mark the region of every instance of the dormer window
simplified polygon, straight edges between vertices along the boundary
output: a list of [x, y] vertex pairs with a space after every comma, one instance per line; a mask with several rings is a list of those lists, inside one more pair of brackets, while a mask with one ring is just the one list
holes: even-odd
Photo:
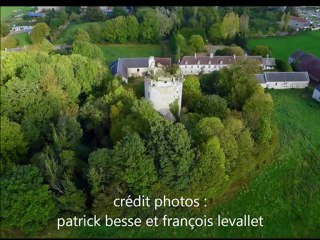
[[209, 60], [208, 62], [209, 66], [211, 64], [211, 60]]
[[185, 65], [189, 64], [188, 63], [188, 61], [185, 61]]
[[220, 60], [219, 63], [222, 64], [223, 64], [223, 60]]
[[197, 62], [198, 66], [200, 64], [200, 60], [198, 60]]

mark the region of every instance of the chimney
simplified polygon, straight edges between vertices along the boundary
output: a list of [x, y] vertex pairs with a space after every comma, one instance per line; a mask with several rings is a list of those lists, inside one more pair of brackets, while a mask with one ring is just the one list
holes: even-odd
[[245, 55], [246, 58], [248, 56], [246, 52]]
[[269, 54], [266, 55], [267, 59], [269, 59]]
[[195, 52], [195, 58], [197, 58], [197, 54]]
[[213, 58], [213, 53], [210, 53], [210, 58]]
[[235, 53], [234, 55], [233, 53], [233, 59], [237, 58], [236, 57]]

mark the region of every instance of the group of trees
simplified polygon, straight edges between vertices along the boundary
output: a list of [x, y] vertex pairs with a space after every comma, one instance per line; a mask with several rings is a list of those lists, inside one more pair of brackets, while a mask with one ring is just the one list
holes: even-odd
[[138, 98], [132, 89], [124, 86], [122, 80], [111, 76], [110, 72], [98, 59], [79, 54], [81, 50], [76, 48], [76, 44], [92, 44], [87, 33], [78, 30], [75, 36], [74, 49], [71, 55], [50, 54], [40, 51], [6, 53], [2, 62], [1, 87], [1, 191], [4, 195], [1, 202], [1, 224], [6, 227], [18, 228], [28, 232], [37, 231], [58, 214], [76, 214], [86, 212], [104, 215], [121, 216], [124, 210], [112, 207], [112, 198], [142, 194], [155, 197], [164, 194], [171, 196], [182, 195], [215, 199], [222, 195], [222, 190], [237, 179], [244, 177], [258, 165], [263, 164], [260, 148], [269, 148], [275, 140], [273, 116], [273, 104], [271, 96], [265, 92], [251, 76], [258, 71], [254, 63], [245, 62], [199, 78], [195, 76], [186, 77], [183, 90], [183, 112], [179, 121], [174, 123], [162, 117], [146, 100]]

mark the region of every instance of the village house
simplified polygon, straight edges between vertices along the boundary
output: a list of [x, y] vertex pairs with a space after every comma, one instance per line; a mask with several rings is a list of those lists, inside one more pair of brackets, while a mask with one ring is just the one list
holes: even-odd
[[199, 75], [202, 71], [205, 75], [214, 71], [217, 71], [224, 67], [228, 67], [232, 64], [238, 61], [249, 59], [254, 61], [258, 63], [262, 68], [264, 70], [274, 69], [275, 65], [275, 59], [268, 56], [265, 59], [261, 56], [235, 56], [237, 55], [229, 56], [214, 56], [211, 52], [210, 56], [197, 56], [197, 53], [193, 56], [184, 56], [179, 63], [179, 67], [184, 75]]
[[300, 50], [299, 50], [295, 52], [288, 58], [288, 64], [293, 65], [294, 70], [297, 71], [304, 71], [308, 72], [309, 75], [311, 80], [318, 82], [320, 82], [320, 58], [310, 54], [308, 54]]
[[35, 26], [15, 26], [15, 25], [11, 28], [11, 32], [26, 32], [30, 33], [34, 27]]
[[317, 85], [313, 93], [312, 98], [313, 98], [317, 101], [320, 102], [320, 85]]
[[288, 25], [289, 27], [295, 29], [299, 30], [300, 29], [305, 29], [309, 27], [310, 27], [310, 23], [311, 23], [309, 20], [302, 18], [294, 16], [290, 16], [289, 22]]
[[256, 79], [259, 81], [260, 85], [264, 88], [282, 89], [293, 88], [303, 88], [307, 87], [310, 81], [309, 76], [307, 72], [264, 72], [266, 73], [259, 74], [255, 74]]
[[45, 11], [57, 11], [65, 7], [59, 6], [37, 6], [37, 11], [36, 11], [37, 13]]
[[110, 67], [111, 70], [114, 75], [119, 75], [126, 83], [128, 82], [128, 78], [133, 77], [140, 77], [145, 76], [149, 69], [153, 69], [159, 65], [166, 66], [166, 67], [171, 66], [171, 59], [169, 58], [155, 58], [152, 56], [148, 58], [120, 58], [116, 61], [111, 64]]

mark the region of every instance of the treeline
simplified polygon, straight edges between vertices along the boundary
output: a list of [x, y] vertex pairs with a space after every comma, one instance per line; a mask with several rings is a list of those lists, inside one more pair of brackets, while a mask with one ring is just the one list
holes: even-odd
[[[78, 54], [62, 55], [37, 51], [14, 53], [4, 53], [1, 65], [1, 184], [1, 225], [4, 230], [17, 228], [27, 233], [39, 231], [55, 216], [90, 214], [117, 216], [129, 215], [142, 217], [140, 213], [113, 207], [112, 200], [117, 197], [135, 196], [142, 194], [152, 197], [165, 195], [173, 197], [179, 196], [218, 199], [231, 184], [246, 177], [256, 169], [272, 159], [272, 155], [277, 143], [275, 123], [273, 117], [273, 102], [271, 96], [264, 92], [252, 75], [259, 70], [254, 63], [245, 62], [199, 78], [192, 76], [186, 77], [183, 90], [183, 112], [179, 121], [175, 123], [166, 120], [143, 98], [139, 99], [134, 92], [119, 79], [113, 77], [99, 59], [82, 56]], [[83, 40], [88, 36], [78, 34]], [[153, 214], [147, 211], [143, 215]]]

